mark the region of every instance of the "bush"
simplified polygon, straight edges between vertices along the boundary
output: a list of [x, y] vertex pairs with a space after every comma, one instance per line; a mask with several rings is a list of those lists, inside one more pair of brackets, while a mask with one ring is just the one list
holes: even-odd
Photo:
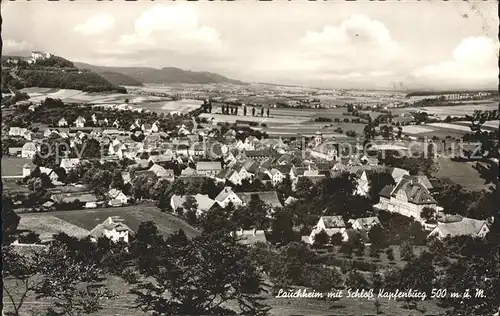
[[133, 269], [127, 268], [125, 269], [124, 269], [121, 275], [122, 278], [127, 282], [131, 284], [135, 284], [138, 283], [139, 279], [138, 275], [137, 275]]

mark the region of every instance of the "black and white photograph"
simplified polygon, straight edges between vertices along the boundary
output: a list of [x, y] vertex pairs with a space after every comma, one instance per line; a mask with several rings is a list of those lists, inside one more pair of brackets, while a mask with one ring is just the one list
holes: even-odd
[[499, 59], [499, 9], [497, 0], [433, 1], [339, 1], [249, 1], [5, 1], [1, 2], [1, 56], [2, 316], [175, 316], [179, 315], [310, 316], [500, 316]]

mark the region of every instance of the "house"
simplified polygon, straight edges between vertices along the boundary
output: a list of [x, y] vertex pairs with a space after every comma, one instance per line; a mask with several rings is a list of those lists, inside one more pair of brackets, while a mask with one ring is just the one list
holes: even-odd
[[457, 220], [449, 222], [442, 222], [438, 221], [437, 225], [431, 232], [428, 237], [434, 236], [439, 239], [443, 239], [449, 237], [453, 237], [466, 235], [470, 236], [474, 238], [476, 237], [483, 238], [487, 235], [490, 230], [489, 226], [487, 221], [483, 220], [471, 219], [473, 218], [458, 217]]
[[236, 206], [239, 206], [243, 204], [243, 202], [237, 194], [232, 191], [231, 187], [226, 187], [216, 196], [215, 200], [221, 207], [225, 207], [230, 203], [231, 203]]
[[206, 153], [206, 152], [210, 147], [208, 143], [206, 143], [196, 142], [192, 144], [188, 150], [188, 155], [191, 157], [204, 157]]
[[241, 229], [235, 232], [235, 236], [237, 237], [239, 242], [246, 245], [253, 245], [256, 243], [267, 243], [267, 240], [266, 235], [264, 230], [258, 230], [254, 229], [248, 230], [243, 230]]
[[24, 136], [28, 131], [28, 129], [26, 128], [14, 127], [10, 127], [8, 135], [11, 136], [15, 136], [24, 137]]
[[271, 154], [271, 152], [270, 151], [266, 149], [267, 150], [249, 150], [245, 151], [245, 155], [247, 158], [256, 160], [260, 161], [268, 158]]
[[258, 196], [259, 199], [263, 202], [268, 205], [274, 210], [274, 209], [283, 207], [282, 203], [280, 201], [276, 192], [277, 191], [261, 191], [259, 192], [242, 192], [236, 193], [236, 194], [242, 202], [243, 205], [248, 205], [254, 196]]
[[269, 170], [268, 173], [272, 181], [273, 185], [277, 185], [283, 181], [288, 175], [289, 178], [291, 173], [294, 166], [292, 165], [278, 165]]
[[417, 220], [422, 222], [421, 213], [424, 207], [432, 208], [437, 211], [443, 210], [438, 206], [436, 201], [431, 194], [428, 187], [429, 183], [423, 177], [419, 177], [407, 175], [403, 175], [400, 181], [392, 188], [392, 186], [387, 186], [383, 188], [379, 194], [380, 198], [379, 203], [373, 206], [374, 208], [391, 212], [395, 212], [408, 217], [412, 217]]
[[360, 230], [370, 231], [373, 227], [378, 225], [381, 226], [381, 224], [378, 218], [379, 217], [364, 217], [366, 218], [351, 219], [347, 222], [351, 224], [351, 228], [353, 229]]
[[370, 189], [369, 177], [375, 173], [371, 170], [359, 170], [356, 174], [357, 178], [356, 182], [356, 187], [355, 194], [362, 196], [368, 196]]
[[186, 200], [187, 197], [189, 196], [193, 197], [196, 201], [197, 207], [197, 215], [200, 215], [210, 210], [216, 203], [216, 201], [208, 197], [208, 195], [197, 194], [195, 195], [183, 195], [185, 196], [173, 195], [171, 198], [171, 206], [174, 211], [180, 208], [184, 209], [184, 204]]
[[30, 175], [31, 173], [31, 166], [27, 163], [25, 163], [22, 167], [22, 174], [23, 178], [24, 178]]
[[251, 159], [248, 159], [243, 165], [238, 172], [239, 172], [240, 177], [242, 180], [249, 179], [247, 180], [252, 180], [255, 176], [259, 170], [259, 164], [255, 161]]
[[123, 241], [128, 243], [131, 236], [133, 232], [124, 222], [124, 220], [117, 216], [112, 216], [107, 219], [101, 224], [98, 224], [95, 228], [91, 230], [89, 234], [95, 242], [101, 237], [105, 237], [108, 238], [114, 242]]
[[22, 147], [9, 147], [9, 156], [18, 156], [22, 154]]
[[58, 134], [58, 131], [56, 129], [52, 129], [52, 131], [50, 128], [46, 128], [48, 129], [45, 129], [43, 134], [44, 138], [48, 138], [49, 137], [53, 134]]
[[37, 152], [37, 146], [32, 142], [28, 142], [23, 145], [21, 151], [21, 157], [24, 158], [28, 158], [32, 159], [35, 155]]
[[299, 176], [303, 176], [305, 171], [310, 170], [309, 168], [305, 167], [293, 167], [290, 172], [290, 179], [292, 182], [296, 181], [296, 180]]
[[78, 158], [63, 158], [60, 163], [60, 167], [64, 168], [66, 171], [67, 172], [70, 170], [74, 169], [79, 163], [80, 165], [80, 159]]
[[62, 118], [58, 121], [57, 126], [62, 127], [67, 127], [68, 125], [68, 123], [66, 119], [64, 118]]
[[290, 205], [296, 202], [297, 200], [298, 202], [298, 199], [292, 196], [289, 196], [284, 202], [285, 206]]
[[175, 177], [174, 174], [173, 170], [169, 169], [166, 169], [159, 165], [155, 164], [152, 165], [148, 170], [156, 175], [156, 177], [160, 178], [161, 179], [165, 179], [169, 181], [173, 181]]
[[197, 175], [197, 171], [194, 169], [190, 167], [188, 167], [186, 168], [181, 171], [181, 176], [193, 176]]
[[114, 141], [110, 143], [108, 150], [108, 155], [113, 156], [113, 155], [116, 156], [121, 159], [124, 157], [124, 152], [128, 149], [126, 145], [118, 140], [119, 139], [112, 140]]
[[361, 163], [361, 164], [365, 165], [374, 166], [378, 165], [379, 163], [378, 157], [371, 156], [365, 155], [364, 155], [359, 159]]
[[219, 172], [215, 178], [216, 181], [224, 183], [227, 181], [235, 185], [241, 185], [242, 183], [242, 179], [240, 178], [239, 173], [233, 170], [226, 170], [224, 169]]
[[309, 152], [310, 156], [317, 159], [329, 161], [337, 161], [339, 158], [339, 148], [340, 148], [339, 144], [333, 141], [331, 142], [321, 143], [312, 148]]
[[346, 226], [342, 216], [322, 216], [314, 227], [309, 236], [309, 242], [313, 245], [315, 236], [322, 231], [326, 232], [326, 234], [330, 237], [336, 233], [343, 234], [346, 228]]
[[209, 177], [213, 177], [217, 175], [222, 169], [221, 162], [219, 161], [198, 161], [196, 165], [196, 170], [197, 174], [202, 175], [208, 176]]
[[85, 126], [86, 120], [84, 117], [81, 116], [77, 117], [77, 118], [74, 123], [76, 127], [81, 128]]
[[131, 177], [130, 172], [126, 171], [125, 172], [121, 172], [122, 177], [124, 182], [124, 184], [126, 184], [131, 182]]
[[250, 138], [246, 138], [244, 142], [240, 140], [234, 144], [234, 148], [245, 151], [251, 151], [255, 150], [255, 146], [254, 145], [249, 139]]
[[112, 188], [114, 189], [109, 190], [107, 194], [107, 195], [110, 200], [108, 204], [111, 206], [122, 206], [127, 204], [129, 200], [129, 197], [124, 194], [121, 190], [116, 189]]

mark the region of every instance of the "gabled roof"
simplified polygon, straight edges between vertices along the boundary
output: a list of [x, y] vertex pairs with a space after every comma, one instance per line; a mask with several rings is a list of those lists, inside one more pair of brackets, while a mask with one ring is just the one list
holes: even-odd
[[196, 170], [190, 167], [188, 167], [186, 168], [181, 171], [181, 175], [195, 175], [197, 174]]
[[342, 228], [346, 227], [345, 223], [342, 217], [343, 216], [323, 216], [319, 219], [322, 220], [326, 228]]
[[386, 185], [379, 193], [380, 196], [384, 197], [389, 199], [391, 195], [391, 193], [394, 189], [394, 186], [392, 185]]
[[229, 196], [233, 193], [234, 193], [231, 188], [232, 187], [225, 187], [215, 198], [216, 201], [222, 202]]
[[305, 167], [294, 167], [293, 169], [295, 177], [296, 176], [304, 175], [304, 172], [310, 169], [307, 168]]
[[277, 165], [273, 167], [273, 169], [277, 169], [279, 171], [283, 174], [286, 175], [290, 174], [291, 171], [294, 166], [290, 164], [285, 164], [287, 165]]
[[124, 194], [123, 193], [121, 190], [114, 188], [110, 190], [109, 190], [107, 195], [112, 199], [114, 199], [120, 195], [120, 194]]
[[258, 242], [266, 243], [267, 241], [266, 237], [265, 232], [264, 230], [245, 230], [241, 231], [241, 230], [236, 232], [236, 236], [239, 237], [239, 242], [243, 244], [249, 245], [254, 244]]
[[479, 220], [468, 218], [462, 218], [461, 221], [446, 223], [438, 222], [437, 226], [434, 231], [438, 232], [442, 237], [451, 236], [449, 237], [464, 235], [470, 235], [474, 237], [479, 233], [481, 229], [487, 222], [483, 220]]
[[363, 228], [368, 229], [369, 229], [373, 226], [381, 224], [378, 218], [379, 217], [365, 217], [363, 218], [358, 218], [353, 221], [356, 222]]
[[197, 171], [202, 170], [220, 170], [222, 169], [221, 162], [219, 161], [198, 161], [196, 165], [196, 169]]
[[247, 172], [256, 174], [259, 168], [259, 164], [253, 160], [251, 159], [249, 159], [244, 163], [242, 168], [244, 168]]
[[437, 203], [428, 190], [425, 185], [420, 182], [418, 178], [414, 176], [404, 175], [400, 182], [396, 186], [391, 194], [394, 197], [398, 192], [403, 191], [406, 193], [407, 198], [410, 203], [417, 204], [437, 204]]
[[153, 172], [157, 177], [173, 177], [174, 175], [173, 170], [169, 169], [168, 170], [159, 165], [155, 164], [149, 168], [149, 171]]
[[259, 192], [240, 192], [235, 194], [245, 203], [248, 204], [251, 200], [253, 195], [258, 195], [259, 199], [263, 202], [271, 206], [272, 207], [283, 207], [283, 206], [280, 201], [276, 192], [277, 191], [263, 191]]
[[404, 175], [408, 175], [409, 173], [407, 170], [399, 168], [392, 168], [391, 173], [391, 175], [396, 183], [399, 182]]
[[120, 232], [123, 231], [128, 231], [129, 233], [133, 233], [132, 229], [129, 228], [124, 222], [124, 220], [118, 217], [114, 216], [107, 218], [103, 223], [97, 225], [95, 228], [90, 231], [89, 235], [94, 237], [97, 239], [102, 236], [104, 236], [104, 231], [107, 230], [113, 230], [113, 229]]

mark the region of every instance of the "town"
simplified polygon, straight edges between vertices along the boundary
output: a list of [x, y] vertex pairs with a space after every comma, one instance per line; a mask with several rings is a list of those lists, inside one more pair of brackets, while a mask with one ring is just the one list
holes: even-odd
[[[258, 315], [323, 314], [360, 315], [364, 313], [395, 315], [492, 315], [500, 309], [499, 210], [499, 127], [498, 92], [490, 89], [444, 89], [440, 92], [312, 88], [263, 83], [249, 84], [225, 78], [218, 82], [150, 83], [124, 84], [114, 80], [139, 81], [125, 69], [99, 70], [96, 66], [74, 63], [52, 52], [34, 51], [24, 56], [2, 56], [2, 205], [4, 270], [4, 315], [26, 315], [30, 309], [58, 315]], [[382, 295], [368, 300], [355, 293], [419, 293], [392, 300]], [[471, 296], [452, 297], [446, 294], [469, 292]]]

